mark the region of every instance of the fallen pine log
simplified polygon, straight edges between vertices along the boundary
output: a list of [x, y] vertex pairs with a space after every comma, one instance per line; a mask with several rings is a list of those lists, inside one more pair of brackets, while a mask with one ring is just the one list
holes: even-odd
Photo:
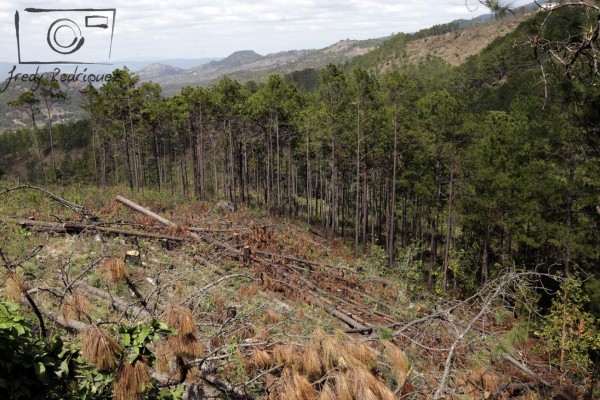
[[80, 332], [85, 330], [88, 328], [87, 324], [82, 322], [68, 319], [64, 318], [64, 316], [54, 312], [41, 309], [42, 313], [49, 318], [54, 321], [59, 325], [68, 330], [72, 332]]
[[146, 208], [141, 206], [134, 202], [122, 196], [118, 195], [116, 198], [117, 201], [154, 219], [165, 225], [172, 227], [176, 227], [177, 225], [169, 220], [157, 214]]
[[190, 227], [187, 229], [194, 232], [203, 233], [235, 233], [237, 232], [250, 230], [253, 228], [204, 228], [194, 227]]
[[181, 237], [136, 231], [131, 231], [101, 226], [94, 224], [88, 224], [73, 222], [58, 223], [25, 219], [19, 219], [4, 217], [0, 219], [3, 223], [10, 223], [18, 225], [25, 228], [32, 228], [38, 231], [46, 232], [65, 233], [79, 233], [85, 231], [95, 231], [117, 235], [143, 237], [148, 238], [170, 240], [180, 242], [185, 240], [185, 238]]
[[547, 381], [542, 378], [537, 374], [529, 368], [522, 363], [517, 360], [509, 354], [505, 354], [504, 353], [503, 358], [508, 361], [515, 366], [528, 375], [547, 387], [552, 387], [552, 385]]
[[353, 329], [359, 330], [363, 330], [368, 329], [366, 326], [362, 325], [362, 324], [351, 317], [346, 315], [346, 314], [332, 307], [326, 308], [327, 313], [328, 312], [345, 323]]

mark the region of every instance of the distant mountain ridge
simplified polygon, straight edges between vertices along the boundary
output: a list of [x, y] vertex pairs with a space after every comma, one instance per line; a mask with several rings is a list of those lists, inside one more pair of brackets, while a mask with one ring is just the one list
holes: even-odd
[[[110, 66], [104, 66], [104, 73], [126, 66], [140, 76], [141, 81], [152, 81], [160, 84], [164, 95], [173, 95], [185, 86], [211, 85], [224, 76], [243, 82], [248, 80], [263, 81], [270, 75], [310, 72], [316, 74], [319, 69], [330, 63], [357, 66], [383, 71], [389, 68], [418, 62], [431, 56], [439, 58], [452, 65], [459, 65], [469, 56], [478, 53], [496, 38], [510, 33], [528, 16], [520, 16], [503, 20], [496, 20], [489, 14], [468, 21], [459, 20], [425, 29], [413, 34], [397, 34], [389, 37], [365, 40], [343, 40], [322, 49], [293, 50], [261, 55], [252, 50], [237, 51], [224, 58], [181, 59], [157, 61], [116, 62]], [[0, 130], [24, 125], [18, 114], [7, 105], [7, 101], [13, 100], [26, 89], [26, 85], [12, 84], [11, 90], [0, 94]], [[61, 120], [72, 120], [82, 116], [83, 112], [77, 103], [78, 85], [66, 84], [72, 98], [71, 104], [61, 105]], [[15, 64], [9, 63], [0, 63], [0, 76], [7, 76]], [[18, 65], [18, 73], [35, 72], [37, 66]], [[520, 9], [521, 13], [539, 8], [533, 3]], [[71, 72], [76, 66], [60, 66], [64, 72]], [[77, 66], [81, 71], [86, 67], [93, 71], [97, 71], [94, 66]], [[45, 65], [43, 71], [51, 71], [53, 66]], [[472, 27], [460, 28], [468, 25]]]
[[319, 69], [330, 63], [344, 63], [359, 55], [366, 54], [379, 46], [386, 38], [364, 40], [344, 40], [322, 49], [293, 50], [261, 55], [252, 50], [244, 50], [235, 52], [223, 59], [207, 63], [194, 68], [187, 69], [174, 74], [156, 76], [152, 81], [161, 84], [166, 94], [174, 93], [184, 86], [209, 85], [223, 76], [227, 76], [241, 81], [252, 80], [260, 81], [272, 74], [283, 74], [302, 69], [309, 68]]
[[233, 53], [227, 57], [221, 60], [217, 61], [212, 61], [208, 63], [208, 67], [235, 67], [243, 65], [252, 63], [260, 60], [265, 57], [257, 53], [252, 50], [241, 50]]
[[177, 74], [184, 70], [184, 69], [177, 67], [160, 63], [154, 63], [138, 71], [137, 72], [141, 80], [149, 80], [161, 77], [173, 75]]

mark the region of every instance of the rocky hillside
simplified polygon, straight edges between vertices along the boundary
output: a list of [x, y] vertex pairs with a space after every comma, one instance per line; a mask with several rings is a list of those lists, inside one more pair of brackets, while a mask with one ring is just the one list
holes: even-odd
[[523, 22], [532, 17], [535, 13], [529, 13], [518, 16], [499, 20], [493, 19], [462, 29], [460, 22], [454, 22], [437, 26], [420, 31], [414, 34], [399, 33], [391, 37], [380, 46], [369, 53], [356, 57], [352, 61], [353, 66], [385, 71], [394, 66], [400, 67], [404, 65], [415, 64], [430, 57], [436, 57], [454, 66], [460, 65], [470, 56], [478, 54], [496, 39], [512, 32]]
[[507, 35], [516, 29], [519, 24], [530, 17], [526, 15], [517, 18], [513, 18], [505, 20], [493, 20], [486, 23], [436, 36], [428, 37], [408, 42], [406, 49], [406, 57], [405, 61], [410, 63], [421, 60], [429, 56], [436, 56], [441, 58], [452, 65], [458, 65], [463, 63], [468, 57], [479, 53], [494, 40], [499, 37]]

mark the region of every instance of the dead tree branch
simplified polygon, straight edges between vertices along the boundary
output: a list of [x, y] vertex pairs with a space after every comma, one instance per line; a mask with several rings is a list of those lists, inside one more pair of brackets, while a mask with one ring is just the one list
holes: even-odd
[[43, 193], [50, 198], [68, 209], [73, 211], [90, 220], [97, 220], [97, 216], [90, 210], [83, 206], [72, 203], [58, 196], [43, 188], [27, 184], [28, 185], [21, 185], [10, 188], [3, 187], [1, 192], [0, 190], [0, 195], [6, 194], [18, 190], [35, 190], [39, 191]]
[[85, 231], [96, 231], [110, 234], [128, 236], [149, 238], [156, 239], [163, 239], [172, 241], [181, 242], [186, 239], [182, 237], [135, 231], [131, 231], [100, 226], [95, 224], [88, 224], [73, 222], [58, 223], [32, 220], [26, 219], [17, 219], [4, 217], [0, 219], [3, 223], [12, 223], [27, 228], [32, 228], [38, 231], [60, 233], [77, 233]]
[[[560, 282], [563, 279], [554, 275], [532, 271], [521, 272], [509, 271], [501, 275], [495, 280], [488, 283], [479, 291], [478, 296], [483, 302], [475, 316], [471, 318], [465, 328], [460, 331], [457, 324], [451, 323], [457, 333], [456, 338], [450, 348], [446, 358], [443, 375], [433, 397], [435, 400], [443, 398], [447, 382], [452, 366], [455, 353], [458, 347], [475, 326], [490, 310], [495, 302], [500, 300], [504, 297], [510, 297], [510, 289], [515, 286], [523, 282], [529, 282], [533, 280], [538, 280], [542, 277], [550, 278]], [[535, 375], [531, 370], [529, 375]], [[446, 319], [451, 322], [450, 318]]]

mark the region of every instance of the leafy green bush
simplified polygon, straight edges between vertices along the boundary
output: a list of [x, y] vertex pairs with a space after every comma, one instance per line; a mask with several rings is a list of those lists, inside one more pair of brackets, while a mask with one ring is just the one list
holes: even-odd
[[582, 282], [574, 278], [570, 278], [563, 283], [554, 300], [549, 315], [543, 322], [538, 333], [551, 347], [551, 354], [562, 369], [567, 369], [578, 375], [588, 375], [593, 364], [590, 358], [591, 351], [600, 351], [600, 323], [592, 314], [584, 310], [589, 300], [582, 290]]
[[18, 306], [0, 300], [0, 355], [0, 398], [7, 399], [44, 399], [63, 398], [62, 393], [68, 391], [72, 383], [71, 379], [78, 362], [78, 351], [64, 346], [61, 338], [56, 334], [47, 339], [38, 339], [34, 337], [31, 330], [23, 318], [18, 313]]
[[367, 253], [360, 257], [357, 263], [359, 266], [363, 268], [366, 272], [378, 275], [383, 275], [389, 271], [387, 267], [388, 258], [385, 250], [381, 247], [377, 245], [370, 245], [368, 249]]
[[[64, 343], [60, 336], [55, 333], [49, 338], [36, 338], [26, 320], [19, 314], [17, 305], [0, 300], [0, 377], [0, 399], [16, 400], [21, 399], [111, 399], [113, 395], [114, 385], [119, 376], [119, 371], [124, 366], [142, 362], [151, 367], [156, 358], [148, 346], [161, 335], [168, 335], [174, 333], [165, 323], [153, 320], [146, 324], [139, 324], [132, 326], [120, 326], [119, 331], [124, 350], [120, 357], [120, 364], [111, 371], [101, 372], [85, 363], [78, 349], [71, 345]], [[182, 387], [177, 387], [171, 390], [160, 391], [154, 380], [144, 390], [144, 399], [176, 399], [181, 397]]]

